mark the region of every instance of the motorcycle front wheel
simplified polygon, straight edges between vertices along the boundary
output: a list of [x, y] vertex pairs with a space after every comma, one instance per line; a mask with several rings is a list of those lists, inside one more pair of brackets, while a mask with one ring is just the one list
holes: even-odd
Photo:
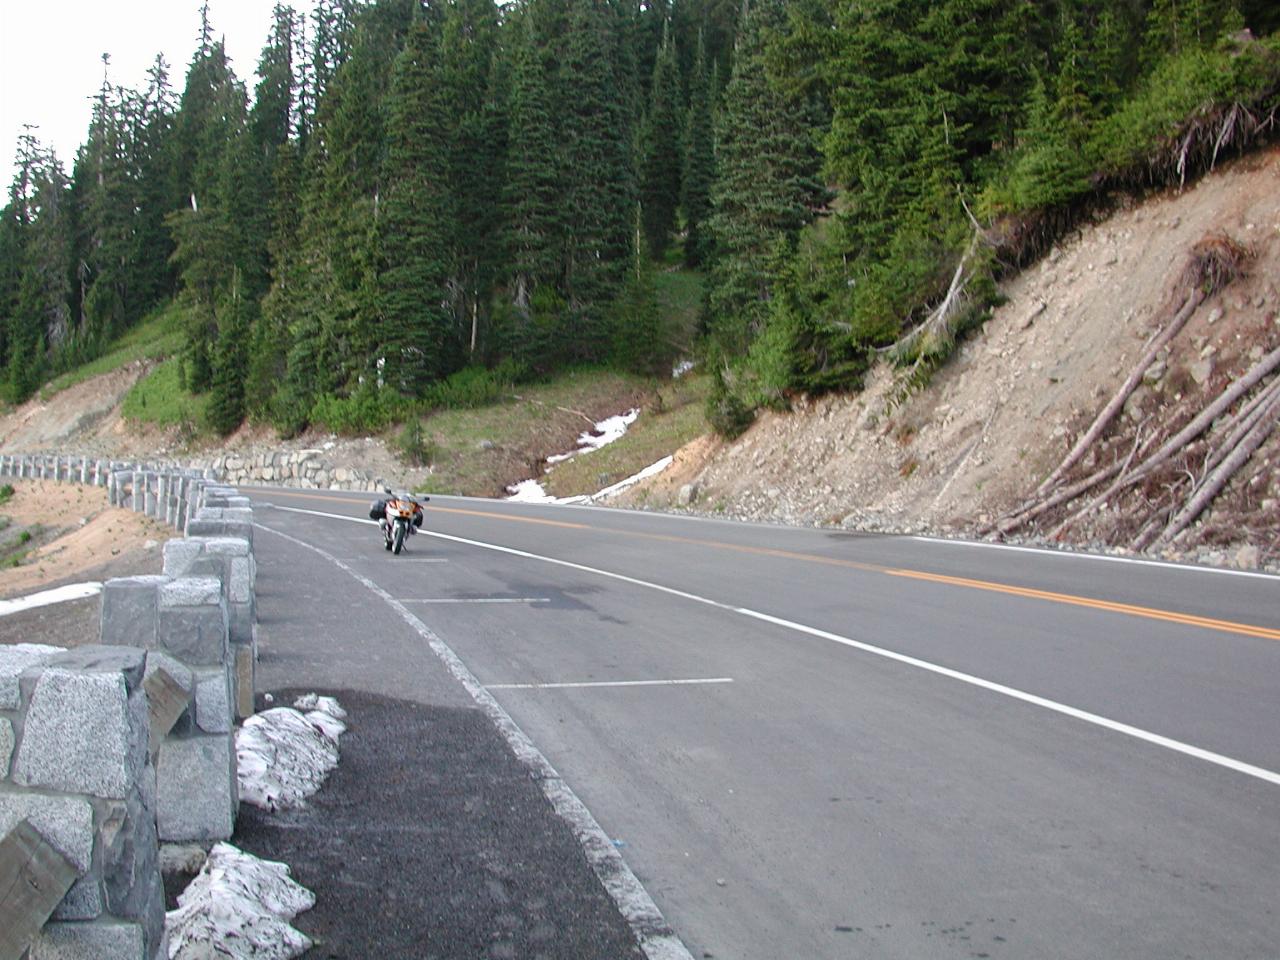
[[407, 524], [403, 521], [396, 521], [392, 546], [393, 553], [398, 555], [402, 551], [404, 543]]

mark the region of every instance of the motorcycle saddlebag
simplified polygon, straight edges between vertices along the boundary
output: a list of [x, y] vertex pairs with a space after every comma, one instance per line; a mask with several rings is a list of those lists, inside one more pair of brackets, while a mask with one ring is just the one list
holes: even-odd
[[385, 517], [386, 501], [380, 499], [374, 501], [371, 505], [369, 512], [370, 518], [374, 520], [380, 520]]

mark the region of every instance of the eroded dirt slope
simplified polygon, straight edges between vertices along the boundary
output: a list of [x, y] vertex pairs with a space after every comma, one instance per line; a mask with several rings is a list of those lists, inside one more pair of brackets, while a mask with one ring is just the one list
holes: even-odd
[[[1204, 303], [1150, 370], [1113, 430], [1123, 437], [1214, 396], [1280, 340], [1280, 150], [1273, 149], [1236, 162], [1182, 192], [1168, 192], [1086, 227], [1003, 287], [1008, 300], [933, 379], [929, 387], [896, 407], [893, 370], [878, 368], [861, 395], [797, 401], [790, 414], [767, 413], [733, 444], [705, 443], [684, 452], [673, 471], [632, 495], [632, 503], [659, 506], [673, 502], [682, 486], [696, 484], [695, 509], [765, 520], [839, 524], [854, 528], [975, 534], [1021, 503], [1050, 472], [1139, 360], [1150, 337], [1167, 321], [1183, 291], [1177, 282], [1195, 246], [1209, 236], [1227, 237], [1250, 251], [1243, 275]], [[1212, 512], [1170, 553], [1245, 566], [1280, 563], [1280, 511], [1276, 505], [1280, 431], [1275, 431]], [[1062, 538], [1068, 542], [1118, 546], [1103, 524], [1085, 524]], [[1122, 452], [1100, 447], [1092, 460]]]

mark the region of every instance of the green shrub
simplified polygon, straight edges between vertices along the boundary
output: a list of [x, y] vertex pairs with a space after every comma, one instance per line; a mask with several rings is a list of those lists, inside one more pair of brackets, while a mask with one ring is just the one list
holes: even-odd
[[316, 400], [309, 413], [308, 422], [344, 436], [364, 435], [381, 431], [401, 416], [408, 406], [403, 397], [388, 388], [379, 389], [366, 382], [348, 397], [325, 395]]
[[732, 388], [717, 362], [713, 367], [713, 380], [711, 389], [706, 402], [706, 417], [715, 432], [727, 439], [735, 439], [747, 430], [755, 420], [755, 407]]
[[405, 423], [397, 439], [397, 445], [403, 458], [413, 466], [422, 467], [430, 465], [438, 455], [438, 450], [424, 430], [420, 418], [414, 417]]
[[14, 487], [10, 484], [7, 483], [0, 487], [0, 504], [7, 503], [13, 496], [15, 492]]
[[467, 367], [453, 374], [445, 380], [432, 385], [426, 393], [422, 402], [426, 408], [452, 410], [473, 409], [496, 402], [509, 392], [515, 383], [523, 379], [524, 370], [516, 361], [508, 359], [492, 369], [477, 366]]

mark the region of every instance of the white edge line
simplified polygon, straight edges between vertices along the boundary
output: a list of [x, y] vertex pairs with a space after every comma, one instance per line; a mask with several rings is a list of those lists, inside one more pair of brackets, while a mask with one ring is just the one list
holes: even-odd
[[[592, 814], [529, 738], [447, 644], [385, 590], [326, 551], [257, 522], [253, 526], [316, 553], [333, 563], [387, 603], [426, 643], [497, 728], [515, 755], [528, 769], [559, 816], [571, 827], [599, 881], [614, 901], [648, 960], [694, 960], [689, 952]], [[342, 515], [318, 514], [358, 522], [375, 523]]]
[[399, 602], [403, 603], [426, 604], [527, 604], [550, 603], [550, 598], [426, 598], [422, 599], [408, 598], [399, 598]]
[[657, 680], [564, 682], [489, 684], [485, 686], [487, 690], [522, 690], [612, 688], [725, 684], [734, 682], [732, 678], [703, 678], [701, 679], [679, 679]]
[[617, 573], [512, 548], [424, 529], [423, 535], [593, 574], [678, 597], [836, 643], [955, 680], [1107, 729], [1280, 786], [1280, 773], [1260, 767], [1008, 686], [857, 640], [746, 608], [734, 606], [669, 587]]
[[956, 546], [1022, 552], [1068, 559], [1134, 564], [1191, 573], [1241, 577], [1269, 580], [1280, 580], [1280, 576], [1264, 572], [1231, 569], [1130, 557], [1062, 550], [1050, 548], [997, 543], [962, 539], [914, 535], [909, 538], [921, 542]]

